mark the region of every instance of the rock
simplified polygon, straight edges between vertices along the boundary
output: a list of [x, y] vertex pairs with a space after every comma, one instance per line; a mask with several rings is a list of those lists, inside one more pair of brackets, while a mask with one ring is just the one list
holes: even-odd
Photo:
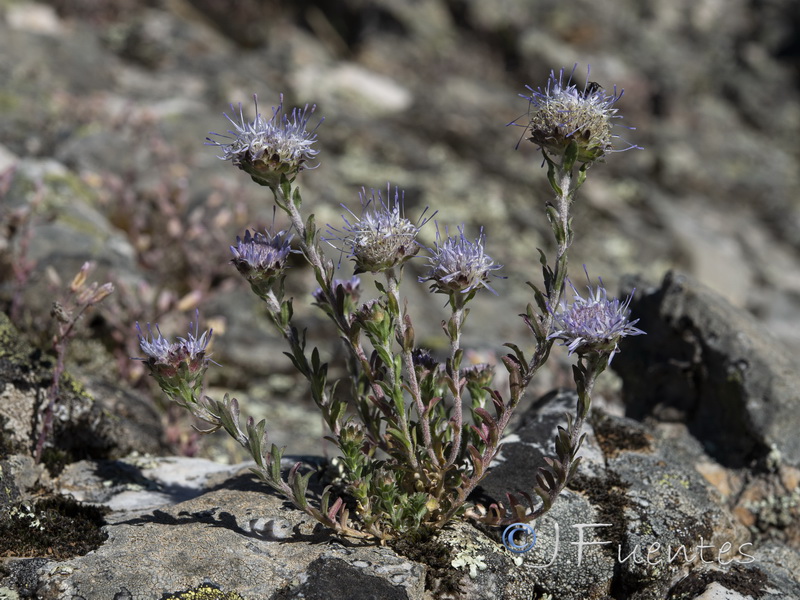
[[613, 367], [622, 378], [627, 415], [637, 419], [653, 416], [660, 420], [686, 422], [693, 436], [702, 441], [710, 455], [723, 465], [737, 467], [758, 463], [766, 466], [768, 458], [795, 467], [800, 466], [800, 439], [796, 434], [796, 423], [800, 421], [800, 406], [796, 401], [796, 391], [800, 386], [800, 376], [785, 349], [746, 312], [735, 308], [724, 299], [690, 277], [670, 272], [658, 289], [639, 288], [631, 306], [634, 317], [640, 319], [638, 325], [647, 335], [626, 339], [619, 357], [614, 360]]
[[411, 92], [395, 81], [354, 64], [346, 64], [313, 68], [309, 67], [299, 71], [294, 77], [295, 86], [301, 96], [317, 98], [327, 106], [347, 105], [376, 118], [389, 114], [401, 113], [409, 109], [413, 101]]
[[[689, 577], [698, 584], [690, 589], [700, 592], [713, 581], [759, 580], [786, 593], [798, 582], [756, 569], [761, 567], [761, 549], [754, 541], [752, 534], [735, 518], [719, 492], [706, 481], [694, 465], [714, 462], [685, 427], [649, 428], [633, 419], [597, 414], [591, 420], [583, 453], [586, 459], [572, 483], [537, 527], [536, 546], [525, 555], [518, 570], [529, 574], [536, 585], [526, 593], [549, 593], [558, 599], [597, 598], [620, 595], [633, 600], [677, 598], [675, 585]], [[504, 499], [504, 491], [531, 490], [533, 474], [543, 455], [551, 455], [554, 428], [563, 421], [563, 413], [572, 410], [577, 397], [573, 393], [549, 394], [522, 415], [519, 428], [508, 438], [500, 460], [481, 485], [476, 500]], [[705, 574], [711, 567], [723, 573], [715, 578]], [[792, 556], [790, 548], [778, 545]], [[582, 549], [579, 566], [577, 549]], [[556, 531], [561, 541], [556, 545]]]
[[[61, 562], [13, 561], [9, 575], [0, 585], [15, 586], [24, 575], [42, 599], [70, 596], [109, 597], [125, 592], [151, 597], [207, 586], [246, 597], [350, 599], [354, 585], [369, 598], [423, 598], [425, 588], [437, 598], [450, 598], [456, 589], [465, 600], [503, 599], [518, 600], [549, 594], [560, 600], [619, 596], [634, 600], [696, 598], [780, 597], [773, 594], [794, 594], [799, 585], [791, 565], [799, 560], [796, 552], [782, 544], [752, 545], [750, 535], [731, 515], [718, 492], [691, 466], [701, 460], [712, 461], [685, 428], [653, 431], [629, 418], [597, 415], [587, 427], [586, 465], [536, 528], [535, 544], [529, 551], [516, 556], [504, 549], [495, 532], [488, 536], [464, 521], [451, 523], [429, 544], [405, 543], [404, 556], [386, 548], [338, 540], [248, 475], [235, 475], [244, 465], [228, 467], [197, 459], [127, 459], [123, 461], [85, 461], [68, 466], [55, 485], [58, 490], [114, 509], [107, 519], [108, 540], [95, 552]], [[539, 459], [531, 462], [519, 449], [530, 448], [535, 456], [551, 453], [546, 442], [532, 440], [535, 433], [551, 437], [557, 416], [575, 402], [574, 393], [551, 394], [525, 413], [503, 453], [505, 458], [488, 476], [481, 495], [522, 488]]]
[[[135, 451], [144, 453], [165, 451], [160, 438], [160, 424], [157, 417], [142, 399], [127, 391], [121, 391], [108, 381], [96, 385], [94, 389], [103, 391], [104, 398], [96, 399], [87, 393], [81, 384], [65, 372], [60, 379], [60, 398], [55, 406], [52, 430], [45, 447], [54, 449], [72, 460], [88, 457], [98, 458], [123, 456]], [[33, 455], [42, 425], [43, 412], [49, 400], [48, 391], [51, 387], [55, 360], [23, 341], [4, 313], [0, 313], [0, 405], [0, 418], [3, 422], [6, 451]], [[112, 411], [116, 393], [124, 397], [125, 411]], [[125, 413], [138, 415], [136, 420], [125, 419]]]
[[[137, 597], [156, 597], [210, 583], [225, 591], [235, 591], [247, 598], [267, 598], [322, 597], [316, 575], [325, 578], [338, 571], [343, 581], [355, 583], [364, 590], [364, 598], [421, 598], [424, 585], [424, 568], [395, 555], [389, 548], [343, 544], [318, 528], [299, 511], [284, 508], [285, 502], [245, 476], [227, 482], [218, 489], [186, 502], [162, 508], [135, 518], [112, 522], [108, 527], [109, 541], [94, 553], [59, 563], [49, 563], [39, 569], [40, 582], [37, 591], [41, 599], [70, 597], [75, 594], [89, 598], [111, 598], [126, 588]], [[261, 519], [285, 524], [290, 536], [276, 536], [270, 528], [252, 528]]]
[[[115, 317], [92, 322], [93, 338], [76, 349], [85, 362], [68, 370], [83, 386], [68, 398], [80, 420], [60, 438], [80, 455], [119, 456], [134, 449], [158, 451], [158, 413], [141, 397], [95, 375], [111, 371], [110, 338], [117, 358], [136, 354], [132, 322], [161, 320], [167, 334], [186, 333], [176, 306], [227, 319], [228, 341], [220, 326], [212, 386], [243, 398], [243, 412], [268, 418], [272, 439], [296, 452], [318, 451], [317, 425], [305, 386], [287, 372], [280, 344], [225, 272], [227, 247], [244, 228], [263, 227], [273, 218], [270, 195], [201, 144], [207, 132], [228, 129], [221, 112], [258, 94], [263, 114], [284, 94], [288, 105], [318, 102], [320, 167], [299, 176], [305, 203], [323, 224], [340, 224], [341, 202], [355, 210], [357, 190], [394, 183], [406, 190], [406, 211], [416, 218], [427, 205], [444, 228], [464, 223], [469, 236], [485, 226], [488, 252], [509, 278], [496, 282], [497, 296], [476, 297], [462, 342], [495, 355], [506, 340], [527, 347], [532, 339], [517, 316], [532, 298], [522, 281], [540, 281], [536, 247], [552, 255], [552, 239], [542, 205], [552, 197], [539, 154], [523, 137], [528, 106], [517, 94], [544, 84], [549, 70], [578, 64], [576, 79], [586, 78], [627, 90], [618, 107], [629, 130], [614, 130], [646, 150], [612, 156], [592, 170], [575, 203], [570, 261], [615, 286], [615, 273], [636, 271], [655, 281], [667, 269], [682, 268], [756, 316], [732, 310], [691, 282], [656, 292], [655, 326], [613, 360], [624, 375], [629, 419], [596, 420], [588, 426], [580, 477], [557, 506], [564, 562], [554, 571], [530, 566], [554, 548], [554, 532], [543, 522], [539, 543], [519, 569], [497, 541], [461, 524], [446, 532], [458, 557], [445, 560], [436, 589], [447, 595], [445, 572], [458, 572], [469, 595], [539, 597], [546, 593], [641, 598], [733, 594], [798, 595], [792, 568], [800, 539], [797, 415], [790, 355], [762, 334], [770, 326], [791, 349], [800, 350], [798, 164], [797, 1], [760, 3], [681, 0], [656, 4], [622, 0], [555, 2], [444, 0], [279, 3], [272, 0], [218, 1], [49, 0], [5, 2], [0, 10], [0, 140], [0, 308], [9, 307], [16, 289], [21, 243], [17, 214], [43, 199], [28, 252], [41, 266], [26, 283], [24, 304], [32, 330], [43, 333], [53, 297], [44, 275], [49, 265], [67, 282], [86, 258], [100, 260], [98, 276], [119, 275], [131, 292]], [[9, 499], [39, 480], [137, 517], [199, 493], [185, 478], [168, 483], [143, 463], [77, 462], [54, 484], [22, 459], [4, 467]], [[614, 525], [585, 531], [586, 540], [620, 542], [624, 553], [656, 543], [675, 544], [715, 529], [715, 543], [750, 527], [758, 562], [715, 569], [686, 565], [686, 589], [672, 567], [620, 560], [610, 545], [585, 547], [592, 574], [574, 567], [574, 548], [582, 518]], [[525, 488], [572, 400], [530, 411], [520, 428], [510, 430], [502, 458], [482, 490], [488, 499]], [[274, 594], [315, 596], [332, 573], [388, 597], [400, 588], [338, 553], [323, 557], [312, 543], [308, 558]], [[48, 378], [47, 357], [26, 350], [26, 361], [14, 363], [2, 406], [22, 441]], [[415, 260], [403, 281], [419, 342], [441, 349], [442, 300], [414, 282], [424, 267]], [[316, 284], [308, 271], [293, 267], [287, 289], [297, 300], [298, 324], [320, 339], [321, 353], [337, 358], [337, 340], [302, 303]], [[35, 596], [39, 569], [54, 563], [38, 558], [10, 563], [4, 585], [22, 596]], [[164, 595], [204, 589], [203, 576], [175, 575]], [[172, 530], [156, 519], [134, 526], [160, 536], [193, 524], [171, 513]], [[541, 391], [564, 382], [555, 360], [535, 383]], [[97, 573], [111, 573], [112, 540], [103, 550]], [[283, 533], [282, 525], [255, 518], [254, 530]], [[75, 571], [49, 578], [84, 582], [92, 574]], [[363, 559], [373, 565], [398, 558], [388, 552]], [[236, 546], [251, 533], [235, 532], [221, 541]], [[421, 242], [432, 246], [436, 227], [424, 227]], [[201, 551], [190, 538], [175, 536], [189, 553]], [[211, 466], [189, 462], [201, 481]], [[139, 592], [123, 584], [116, 593], [120, 599]], [[418, 578], [401, 593], [421, 589]]]
[[55, 11], [51, 6], [35, 2], [12, 3], [7, 9], [6, 20], [11, 29], [45, 35], [58, 35], [63, 34], [63, 27]]

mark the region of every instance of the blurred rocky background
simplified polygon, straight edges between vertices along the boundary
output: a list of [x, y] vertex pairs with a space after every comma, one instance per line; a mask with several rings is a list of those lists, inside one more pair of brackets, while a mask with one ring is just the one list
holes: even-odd
[[[0, 0], [0, 306], [31, 346], [47, 352], [52, 331], [51, 304], [86, 260], [96, 261], [95, 281], [113, 281], [117, 291], [82, 322], [82, 334], [70, 348], [67, 368], [108, 411], [132, 422], [116, 452], [174, 452], [236, 462], [244, 457], [222, 434], [199, 441], [182, 415], [167, 408], [137, 362], [136, 322], [159, 322], [166, 335], [184, 335], [196, 308], [214, 332], [210, 394], [236, 394], [246, 413], [268, 418], [273, 440], [295, 454], [320, 454], [322, 427], [255, 298], [230, 264], [229, 246], [244, 230], [269, 226], [274, 218], [270, 194], [202, 144], [209, 131], [225, 133], [232, 103], [254, 117], [253, 94], [266, 115], [283, 94], [287, 106], [314, 104], [323, 122], [319, 130], [320, 166], [298, 178], [304, 199], [320, 223], [341, 224], [342, 204], [356, 210], [360, 187], [385, 189], [387, 181], [404, 189], [408, 216], [434, 211], [440, 227], [464, 225], [470, 237], [485, 229], [488, 253], [505, 267], [496, 298], [486, 293], [474, 301], [465, 339], [475, 361], [494, 360], [505, 340], [524, 345], [529, 335], [517, 315], [531, 299], [523, 282], [540, 280], [537, 248], [553, 249], [542, 205], [551, 197], [540, 155], [511, 122], [526, 122], [525, 86], [543, 86], [550, 70], [576, 66], [575, 79], [591, 78], [609, 91], [624, 88], [616, 134], [645, 149], [616, 154], [591, 169], [575, 207], [571, 271], [578, 287], [585, 281], [581, 266], [614, 290], [625, 273], [657, 286], [670, 268], [688, 274], [752, 317], [752, 326], [773, 350], [790, 358], [800, 350], [800, 4], [793, 0], [573, 0], [343, 0], [339, 2], [258, 0]], [[413, 281], [423, 266], [412, 261], [405, 280], [419, 340], [435, 349], [446, 343], [438, 324], [445, 314], [441, 299]], [[303, 306], [315, 287], [312, 275], [298, 263], [288, 278], [300, 321], [330, 357], [338, 347], [317, 309]], [[528, 397], [570, 383], [567, 359], [559, 352]], [[621, 415], [618, 384], [609, 377], [596, 402]], [[423, 228], [423, 242], [433, 243], [435, 225]], [[637, 419], [648, 412], [635, 404]]]
[[[254, 116], [253, 94], [266, 114], [283, 93], [288, 105], [315, 104], [324, 122], [319, 129], [320, 167], [300, 175], [304, 198], [321, 223], [341, 224], [342, 204], [356, 209], [359, 188], [402, 187], [409, 216], [436, 210], [440, 226], [465, 225], [469, 236], [486, 229], [488, 253], [506, 268], [495, 298], [487, 294], [475, 301], [466, 339], [481, 360], [499, 351], [502, 340], [523, 343], [529, 336], [517, 315], [531, 299], [523, 282], [540, 278], [536, 248], [553, 249], [542, 207], [550, 194], [539, 154], [511, 123], [526, 114], [525, 85], [543, 86], [551, 69], [572, 69], [611, 90], [624, 88], [618, 134], [645, 149], [613, 155], [592, 169], [574, 213], [573, 277], [582, 284], [581, 264], [615, 290], [620, 275], [633, 272], [656, 284], [669, 268], [688, 273], [748, 312], [789, 351], [800, 351], [800, 200], [798, 196], [800, 7], [792, 1], [700, 0], [652, 3], [634, 1], [460, 0], [285, 2], [262, 0], [56, 0], [39, 3], [4, 0], [0, 5], [0, 186], [3, 235], [0, 239], [0, 299], [18, 327], [47, 339], [56, 278], [67, 282], [86, 259], [98, 262], [97, 281], [114, 281], [118, 290], [90, 322], [91, 334], [71, 358], [92, 372], [140, 382], [134, 322], [159, 321], [166, 334], [183, 333], [195, 307], [215, 329], [212, 385], [241, 395], [251, 410], [277, 420], [277, 442], [290, 440], [300, 453], [320, 448], [279, 432], [292, 425], [320, 431], [284, 399], [304, 400], [280, 345], [252, 295], [230, 265], [228, 247], [244, 230], [272, 223], [271, 197], [202, 143], [209, 131], [225, 133], [231, 102]], [[433, 349], [445, 343], [438, 324], [444, 313], [441, 301], [413, 282], [422, 261], [408, 268], [406, 292], [415, 307], [418, 336]], [[315, 284], [308, 271], [296, 267], [288, 281], [298, 300], [307, 299]], [[316, 308], [299, 314], [312, 333], [330, 334]], [[540, 383], [535, 393], [569, 382], [556, 371]], [[431, 243], [436, 231], [433, 222], [423, 229], [423, 241]]]

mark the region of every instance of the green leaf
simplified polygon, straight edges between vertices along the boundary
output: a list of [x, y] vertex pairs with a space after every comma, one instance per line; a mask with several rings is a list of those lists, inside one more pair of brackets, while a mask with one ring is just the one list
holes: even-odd
[[464, 354], [463, 349], [459, 348], [455, 353], [453, 359], [453, 368], [456, 370], [460, 369]]
[[543, 155], [548, 165], [547, 177], [551, 187], [558, 196], [562, 196], [563, 192], [561, 188], [556, 179], [556, 168], [555, 164], [546, 152], [543, 152]]
[[539, 473], [545, 480], [548, 486], [543, 486], [549, 489], [554, 490], [557, 486], [556, 481], [553, 475], [549, 470], [545, 469], [540, 469]]
[[281, 303], [281, 310], [280, 317], [282, 326], [285, 327], [289, 324], [293, 316], [293, 311], [292, 300], [290, 299]]
[[386, 434], [391, 436], [402, 444], [407, 450], [411, 450], [411, 443], [403, 434], [399, 429], [392, 427], [386, 428]]
[[295, 501], [301, 504], [300, 508], [305, 508], [306, 502], [305, 498], [309, 479], [313, 475], [313, 471], [310, 471], [302, 475], [298, 475], [298, 470], [303, 464], [297, 461], [290, 471], [288, 479], [293, 492]]
[[275, 483], [282, 481], [281, 472], [282, 449], [278, 448], [275, 444], [272, 444], [269, 458], [270, 462], [269, 466], [270, 470], [270, 476]]
[[247, 428], [248, 443], [249, 449], [251, 455], [258, 465], [263, 467], [263, 445], [266, 439], [266, 421], [262, 419], [255, 425], [252, 418], [248, 419]]
[[301, 197], [299, 188], [295, 188], [292, 198], [293, 203], [296, 208], [300, 209], [302, 203], [302, 199]]
[[566, 241], [566, 233], [563, 229], [560, 220], [560, 215], [557, 208], [549, 203], [546, 208], [546, 213], [552, 230], [557, 243], [562, 244]]
[[582, 165], [580, 169], [578, 174], [578, 178], [574, 189], [577, 190], [585, 181], [587, 177], [587, 172], [589, 167], [591, 163], [586, 162]]
[[552, 500], [548, 491], [539, 486], [535, 486], [533, 491], [540, 497], [543, 503], [543, 510], [545, 511], [549, 510], [552, 504]]
[[567, 482], [571, 481], [574, 477], [576, 473], [580, 463], [582, 457], [576, 457], [570, 467], [567, 479]]
[[509, 342], [502, 345], [509, 348], [514, 351], [515, 356], [517, 364], [524, 364], [527, 362], [523, 351], [515, 344]]
[[291, 196], [291, 183], [285, 175], [281, 175], [280, 185], [280, 189], [283, 199], [288, 201]]
[[[546, 255], [542, 249], [538, 248], [537, 249], [537, 250], [539, 254], [539, 260], [541, 265], [546, 267], [547, 265], [547, 259]], [[531, 285], [530, 282], [529, 285]]]
[[572, 170], [577, 159], [579, 150], [577, 142], [575, 140], [571, 140], [564, 153], [563, 168], [564, 172], [568, 173]]
[[312, 213], [308, 218], [305, 227], [305, 243], [309, 246], [313, 246], [316, 234], [315, 216]]

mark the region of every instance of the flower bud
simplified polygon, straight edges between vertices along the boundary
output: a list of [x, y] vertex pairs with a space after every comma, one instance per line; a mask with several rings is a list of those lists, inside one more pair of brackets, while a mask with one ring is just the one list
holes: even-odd
[[[335, 295], [338, 289], [340, 286], [344, 295], [344, 312], [348, 314], [352, 313], [356, 304], [361, 296], [360, 278], [356, 275], [347, 280], [338, 279], [338, 278], [333, 279], [331, 287]], [[314, 299], [318, 305], [322, 306], [328, 303], [322, 288], [318, 287], [312, 294]]]
[[176, 342], [170, 342], [161, 333], [156, 323], [157, 336], [153, 334], [149, 323], [147, 327], [149, 337], [144, 335], [140, 326], [136, 323], [140, 347], [146, 357], [137, 359], [144, 361], [151, 373], [163, 389], [168, 392], [174, 392], [181, 387], [182, 382], [196, 387], [201, 383], [202, 377], [210, 361], [206, 353], [207, 348], [213, 332], [209, 330], [199, 334], [199, 314], [198, 321], [195, 325], [194, 334], [190, 330], [187, 338], [178, 337]]

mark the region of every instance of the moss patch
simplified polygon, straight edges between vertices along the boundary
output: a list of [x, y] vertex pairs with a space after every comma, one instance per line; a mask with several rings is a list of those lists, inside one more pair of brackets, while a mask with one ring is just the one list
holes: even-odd
[[603, 530], [604, 539], [607, 539], [613, 543], [603, 547], [616, 559], [616, 551], [611, 549], [623, 544], [625, 538], [626, 520], [624, 511], [628, 504], [627, 491], [630, 486], [619, 478], [615, 473], [610, 473], [606, 478], [590, 477], [579, 474], [574, 477], [568, 485], [569, 489], [582, 493], [589, 499], [598, 512], [599, 522], [612, 524]]
[[104, 509], [79, 503], [62, 495], [38, 500], [34, 503], [19, 503], [12, 506], [0, 520], [0, 556], [29, 557], [45, 557], [61, 560], [85, 554], [99, 547], [107, 538], [107, 534], [102, 531]]
[[454, 558], [453, 549], [440, 541], [434, 532], [425, 531], [390, 542], [390, 546], [397, 553], [426, 566], [425, 588], [439, 598], [460, 598], [462, 594], [461, 581], [463, 574], [452, 566]]
[[648, 434], [625, 422], [602, 415], [592, 421], [592, 424], [596, 437], [604, 455], [608, 458], [618, 455], [622, 451], [648, 451], [652, 449], [651, 438]]

